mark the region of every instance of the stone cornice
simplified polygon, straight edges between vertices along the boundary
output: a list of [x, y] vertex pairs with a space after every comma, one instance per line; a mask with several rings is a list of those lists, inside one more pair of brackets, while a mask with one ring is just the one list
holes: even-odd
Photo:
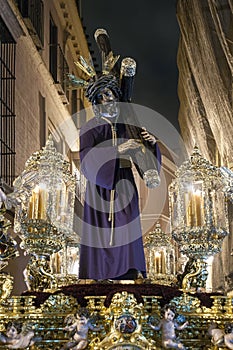
[[25, 31], [19, 19], [20, 18], [20, 14], [18, 12], [16, 7], [12, 1], [8, 0], [0, 0], [0, 5], [1, 11], [0, 15], [4, 21], [12, 35], [15, 41], [17, 41], [21, 35], [26, 35]]

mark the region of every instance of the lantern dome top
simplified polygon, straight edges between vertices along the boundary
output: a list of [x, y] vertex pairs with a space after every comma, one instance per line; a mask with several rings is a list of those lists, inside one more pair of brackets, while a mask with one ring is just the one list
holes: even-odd
[[215, 166], [209, 161], [203, 157], [202, 156], [197, 146], [195, 146], [191, 155], [189, 159], [183, 162], [183, 163], [175, 173], [176, 177], [180, 178], [190, 176], [201, 179], [216, 178], [221, 178], [221, 174], [219, 168]]
[[171, 247], [171, 239], [170, 235], [169, 235], [163, 231], [159, 222], [157, 222], [153, 230], [149, 232], [145, 239], [145, 246], [148, 247]]

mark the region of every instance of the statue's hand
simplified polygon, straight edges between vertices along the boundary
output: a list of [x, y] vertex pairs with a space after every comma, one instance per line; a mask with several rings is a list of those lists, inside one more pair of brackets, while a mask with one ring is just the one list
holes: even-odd
[[154, 136], [147, 131], [145, 127], [141, 128], [144, 130], [141, 133], [142, 136], [144, 140], [149, 141], [153, 146], [156, 142], [156, 140], [155, 136]]
[[142, 144], [140, 140], [132, 139], [130, 139], [126, 141], [118, 146], [118, 151], [121, 155], [122, 154], [126, 152], [129, 150], [135, 149], [139, 148]]

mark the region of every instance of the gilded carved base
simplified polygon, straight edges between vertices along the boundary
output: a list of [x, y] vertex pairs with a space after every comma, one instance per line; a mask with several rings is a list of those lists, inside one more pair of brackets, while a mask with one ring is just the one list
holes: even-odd
[[[89, 294], [84, 297], [86, 303], [85, 308], [89, 314], [91, 327], [88, 332], [87, 340], [88, 344], [84, 349], [95, 350], [99, 349], [104, 350], [152, 350], [163, 349], [161, 343], [161, 331], [154, 331], [149, 325], [158, 325], [163, 316], [164, 301], [162, 296], [150, 295], [142, 295], [142, 299], [138, 298], [137, 288], [143, 287], [135, 285], [129, 288], [135, 288], [135, 293], [130, 293], [124, 290], [114, 293], [108, 301], [109, 295], [98, 296]], [[17, 348], [21, 347], [11, 347], [1, 341], [6, 333], [7, 324], [12, 321], [23, 324], [24, 334], [33, 336], [32, 340], [25, 349], [44, 350], [56, 350], [68, 348], [79, 349], [76, 345], [72, 347], [65, 347], [75, 336], [67, 329], [67, 319], [75, 322], [78, 311], [84, 308], [78, 301], [78, 293], [73, 290], [72, 296], [67, 288], [64, 294], [60, 289], [53, 293], [43, 293], [43, 298], [38, 304], [36, 295], [18, 296], [8, 297], [0, 306], [0, 349]], [[216, 323], [217, 328], [223, 330], [226, 325], [233, 325], [233, 299], [225, 296], [213, 296], [209, 299], [213, 301], [211, 307], [203, 306], [200, 299], [196, 295], [189, 293], [181, 293], [169, 300], [169, 306], [174, 307], [178, 315], [177, 322], [188, 322], [188, 326], [181, 331], [175, 332], [186, 349], [199, 350], [228, 349], [224, 347], [216, 347], [212, 341], [208, 331], [211, 324]], [[108, 286], [110, 288], [114, 291], [115, 286]]]

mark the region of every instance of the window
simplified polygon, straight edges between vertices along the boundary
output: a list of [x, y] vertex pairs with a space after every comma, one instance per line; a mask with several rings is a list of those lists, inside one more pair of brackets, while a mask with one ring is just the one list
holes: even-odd
[[17, 0], [16, 2], [28, 29], [31, 36], [36, 46], [41, 49], [43, 47], [44, 41], [44, 5], [42, 0]]
[[0, 74], [0, 83], [1, 87], [0, 94], [0, 179], [11, 187], [15, 176], [15, 60], [16, 44], [2, 19], [0, 18], [0, 67], [1, 65]]
[[73, 90], [72, 91], [71, 106], [71, 113], [72, 115], [76, 113], [78, 108], [77, 99], [78, 99], [77, 90], [75, 89]]
[[46, 142], [46, 104], [45, 97], [42, 96], [40, 92], [39, 94], [39, 102], [40, 120], [40, 148], [44, 147]]
[[54, 22], [51, 16], [50, 18], [50, 43], [49, 62], [49, 70], [53, 78], [55, 83], [56, 83], [58, 79], [57, 75], [57, 71], [58, 59], [57, 61], [58, 55], [58, 32], [57, 27]]

